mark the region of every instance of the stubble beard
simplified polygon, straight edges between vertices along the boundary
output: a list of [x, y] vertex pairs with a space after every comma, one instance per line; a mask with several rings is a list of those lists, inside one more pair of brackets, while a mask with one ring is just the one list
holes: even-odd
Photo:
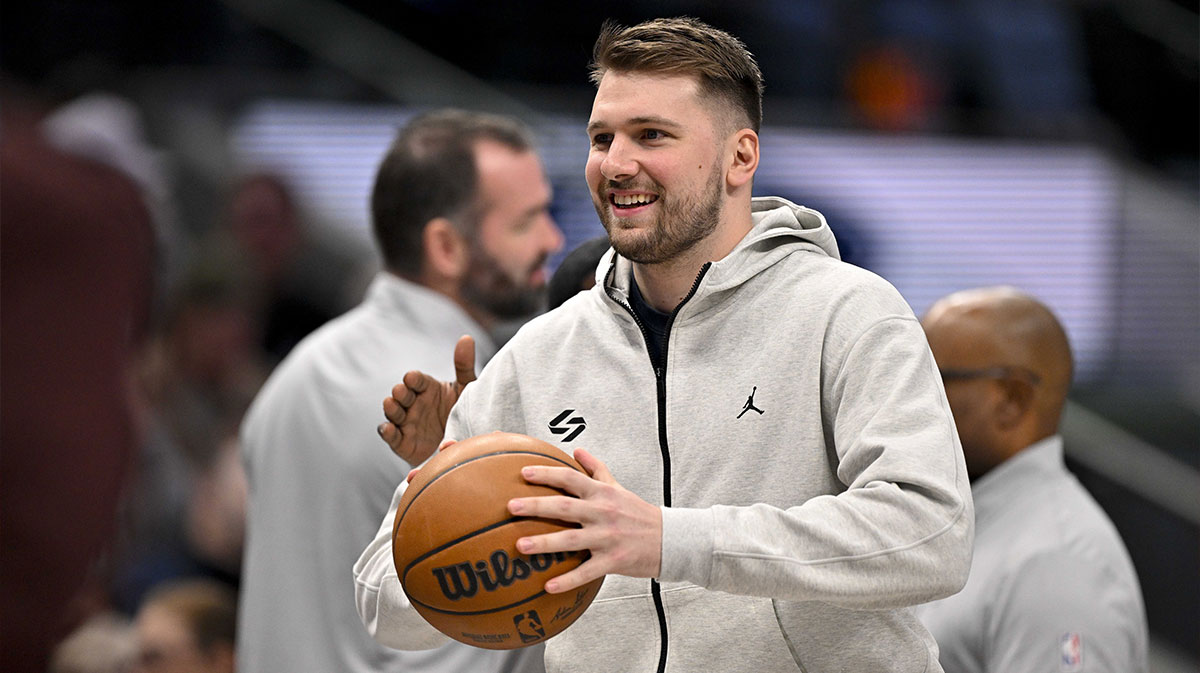
[[[684, 197], [677, 202], [663, 194], [656, 183], [649, 191], [659, 194], [658, 206], [660, 213], [655, 221], [641, 231], [626, 229], [612, 212], [606, 189], [601, 191], [598, 202], [594, 203], [599, 218], [608, 235], [612, 246], [617, 253], [636, 263], [649, 265], [663, 263], [674, 259], [687, 252], [715, 231], [718, 225], [722, 207], [720, 170], [713, 169], [704, 192], [693, 197]], [[621, 182], [608, 181], [608, 189], [634, 189], [634, 181]]]
[[[534, 287], [515, 281], [490, 254], [473, 244], [469, 269], [461, 289], [463, 300], [482, 309], [499, 320], [509, 320], [528, 317], [540, 311], [545, 297], [545, 285]], [[546, 259], [544, 255], [527, 272], [531, 273], [545, 264]]]

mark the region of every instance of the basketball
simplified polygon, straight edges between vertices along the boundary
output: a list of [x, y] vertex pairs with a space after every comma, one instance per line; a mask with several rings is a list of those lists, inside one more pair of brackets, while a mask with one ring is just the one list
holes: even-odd
[[515, 548], [518, 538], [577, 527], [575, 523], [511, 515], [506, 506], [511, 498], [564, 494], [555, 488], [527, 483], [519, 471], [527, 465], [566, 466], [585, 472], [574, 459], [552, 445], [525, 435], [495, 432], [455, 443], [431, 458], [414, 477], [398, 504], [393, 531], [393, 560], [402, 586], [416, 611], [439, 631], [460, 642], [487, 649], [513, 649], [540, 643], [565, 629], [585, 611], [600, 589], [603, 577], [567, 593], [549, 594], [544, 591], [545, 582], [582, 564], [590, 556], [587, 551], [526, 555]]

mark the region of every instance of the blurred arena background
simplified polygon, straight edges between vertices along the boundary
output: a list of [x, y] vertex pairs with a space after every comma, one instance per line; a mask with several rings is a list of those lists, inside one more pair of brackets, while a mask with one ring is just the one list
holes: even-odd
[[[0, 50], [6, 93], [37, 101], [50, 115], [42, 127], [56, 144], [112, 164], [137, 181], [154, 217], [159, 245], [151, 345], [170, 339], [189, 298], [221, 296], [242, 311], [224, 332], [198, 312], [195, 350], [222, 349], [225, 371], [199, 383], [157, 378], [153, 353], [139, 358], [153, 420], [143, 451], [159, 469], [143, 475], [126, 510], [125, 548], [182, 549], [191, 562], [236, 584], [237, 523], [209, 524], [207, 544], [174, 526], [220, 488], [219, 448], [263, 373], [308, 329], [354, 304], [377, 263], [370, 248], [367, 198], [377, 164], [396, 127], [415, 112], [443, 104], [516, 113], [535, 126], [555, 191], [554, 213], [571, 247], [601, 232], [584, 185], [585, 125], [593, 92], [585, 74], [592, 43], [604, 18], [630, 23], [655, 16], [693, 15], [740, 36], [757, 56], [767, 81], [763, 162], [754, 187], [824, 211], [848, 260], [877, 272], [897, 286], [919, 314], [942, 294], [971, 286], [1013, 284], [1045, 300], [1065, 322], [1080, 365], [1065, 430], [1069, 463], [1119, 527], [1140, 575], [1152, 633], [1152, 671], [1196, 671], [1200, 657], [1200, 140], [1200, 23], [1195, 0], [805, 0], [548, 2], [497, 3], [478, 0], [200, 0], [185, 3], [103, 0], [5, 2]], [[241, 301], [247, 250], [214, 252], [213, 237], [230, 226], [239, 177], [269, 175], [291, 193], [302, 241], [279, 244], [285, 270], [273, 303]], [[131, 609], [147, 579], [114, 560], [108, 570], [118, 609]], [[223, 397], [206, 412], [154, 392], [189, 385]], [[234, 362], [237, 347], [257, 364]]]

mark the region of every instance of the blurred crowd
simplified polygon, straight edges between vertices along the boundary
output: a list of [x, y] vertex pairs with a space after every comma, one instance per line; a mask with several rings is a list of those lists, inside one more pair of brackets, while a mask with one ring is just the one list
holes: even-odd
[[288, 184], [268, 171], [230, 175], [213, 223], [196, 237], [177, 225], [170, 184], [157, 151], [146, 141], [138, 109], [128, 100], [96, 93], [53, 107], [24, 90], [5, 89], [2, 144], [4, 313], [3, 520], [5, 547], [3, 563], [5, 670], [44, 671], [47, 655], [53, 671], [157, 671], [174, 658], [204, 655], [204, 670], [230, 670], [248, 487], [238, 449], [238, 428], [246, 408], [273, 367], [301, 338], [347, 308], [338, 298], [354, 299], [350, 277], [334, 277], [340, 269], [371, 266], [373, 259], [344, 261], [315, 242]]
[[[826, 123], [848, 123], [892, 129], [1097, 136], [1161, 168], [1180, 171], [1194, 182], [1197, 132], [1195, 0], [1172, 0], [1063, 2], [1059, 0], [750, 0], [734, 3], [705, 0], [617, 0], [576, 3], [567, 17], [550, 0], [526, 0], [519, 11], [485, 0], [406, 0], [394, 3], [341, 0], [330, 5], [349, 10], [482, 80], [586, 91], [584, 65], [596, 28], [608, 17], [631, 23], [657, 15], [691, 14], [741, 36], [760, 58], [777, 121], [790, 108]], [[67, 85], [82, 78], [109, 77], [123, 86], [153, 88], [158, 78], [168, 79], [188, 96], [225, 102], [263, 71], [293, 77], [318, 95], [379, 97], [376, 81], [395, 70], [369, 35], [356, 42], [316, 39], [339, 13], [305, 14], [288, 5], [200, 2], [181, 7], [124, 0], [59, 0], [52, 3], [9, 3], [1, 48], [6, 68], [23, 76]], [[195, 85], [214, 75], [228, 84], [202, 94]], [[331, 78], [329, 65], [348, 70], [349, 77]], [[53, 30], [22, 30], [21, 26], [53, 26]], [[435, 93], [413, 90], [414, 100]], [[404, 73], [419, 84], [422, 73]]]

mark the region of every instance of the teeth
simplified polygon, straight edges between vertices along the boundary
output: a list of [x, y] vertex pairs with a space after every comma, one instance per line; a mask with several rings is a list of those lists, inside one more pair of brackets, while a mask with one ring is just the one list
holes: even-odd
[[616, 205], [623, 206], [645, 205], [652, 202], [657, 198], [653, 195], [647, 194], [639, 194], [635, 195], [613, 195], [613, 201]]

